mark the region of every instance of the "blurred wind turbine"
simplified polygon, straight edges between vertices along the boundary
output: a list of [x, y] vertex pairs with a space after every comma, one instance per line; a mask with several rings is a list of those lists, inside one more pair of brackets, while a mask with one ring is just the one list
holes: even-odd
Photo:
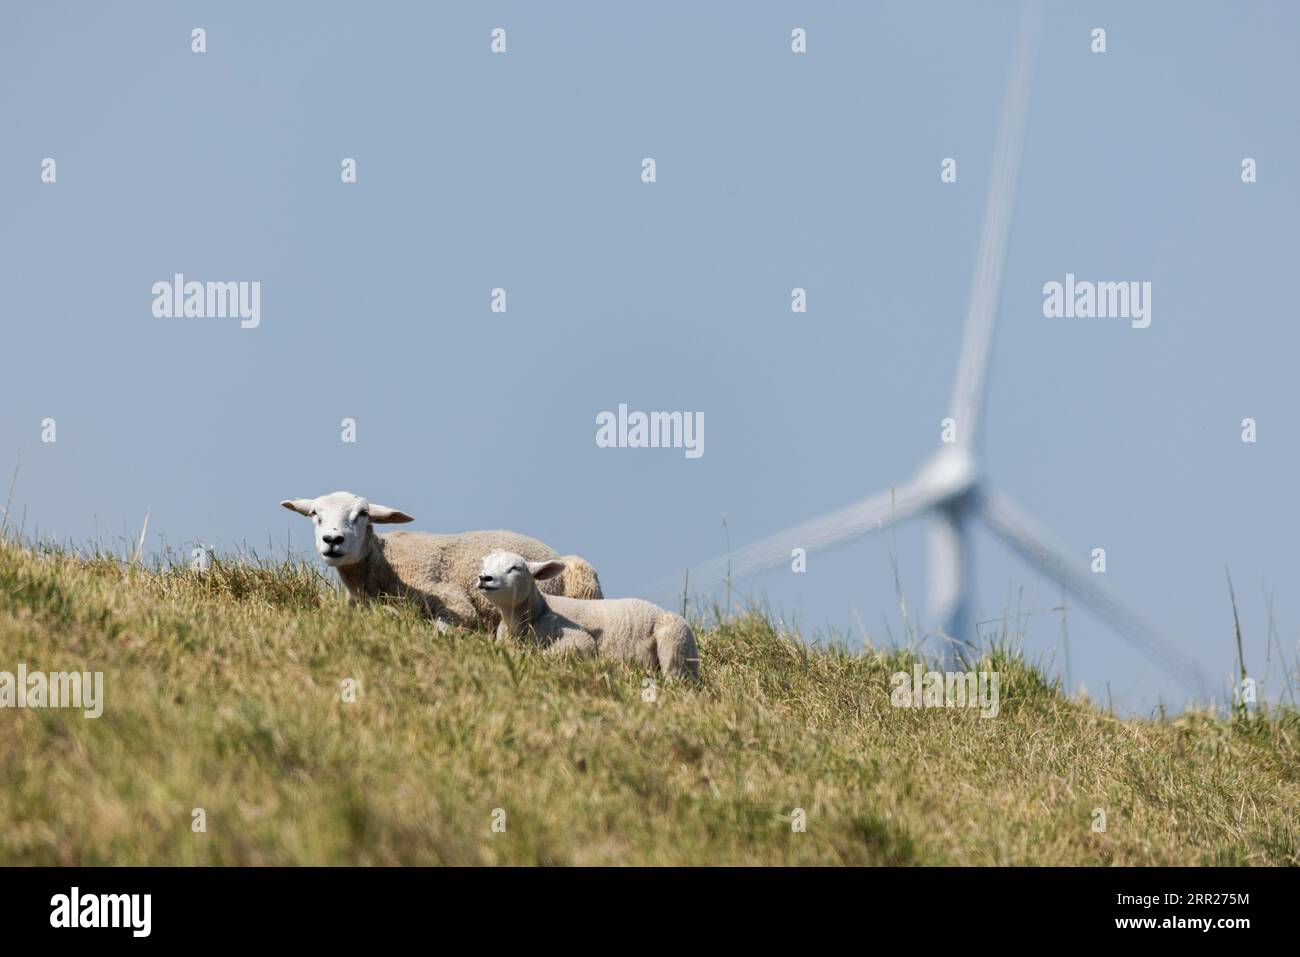
[[997, 537], [1081, 598], [1123, 638], [1195, 693], [1208, 701], [1208, 685], [1197, 663], [1168, 642], [1074, 561], [1005, 495], [984, 485], [979, 457], [988, 368], [1001, 280], [1021, 158], [1030, 77], [1042, 15], [1041, 3], [1030, 0], [1024, 5], [996, 138], [991, 180], [971, 290], [959, 365], [947, 413], [955, 425], [955, 440], [927, 460], [910, 480], [840, 510], [772, 535], [741, 550], [688, 570], [688, 584], [697, 588], [747, 576], [789, 561], [794, 547], [810, 552], [835, 546], [922, 514], [929, 518], [929, 622], [939, 622], [947, 660], [953, 663], [975, 649], [977, 638], [971, 616], [970, 532], [975, 520], [982, 520]]

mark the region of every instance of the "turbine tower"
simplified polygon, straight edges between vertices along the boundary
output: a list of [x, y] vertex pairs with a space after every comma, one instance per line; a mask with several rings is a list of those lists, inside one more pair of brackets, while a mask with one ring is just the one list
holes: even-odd
[[980, 520], [1003, 542], [1085, 602], [1121, 636], [1196, 695], [1208, 700], [1208, 682], [1197, 663], [1163, 638], [1092, 575], [1064, 557], [1065, 551], [1002, 492], [986, 487], [980, 466], [984, 401], [998, 299], [1021, 158], [1030, 79], [1042, 14], [1040, 2], [1028, 0], [1022, 11], [997, 133], [988, 195], [968, 304], [958, 370], [948, 408], [956, 439], [929, 458], [908, 481], [838, 511], [772, 535], [741, 550], [689, 569], [688, 583], [711, 588], [728, 577], [744, 577], [787, 562], [794, 547], [810, 552], [839, 545], [922, 514], [929, 520], [929, 622], [938, 622], [948, 663], [967, 658], [978, 642], [971, 611], [973, 589], [970, 548], [972, 525]]

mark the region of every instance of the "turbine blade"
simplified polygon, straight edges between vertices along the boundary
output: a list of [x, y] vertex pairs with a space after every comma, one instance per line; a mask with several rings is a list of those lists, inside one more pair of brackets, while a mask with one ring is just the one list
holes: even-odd
[[1101, 585], [1096, 575], [1079, 567], [1077, 563], [1063, 558], [1065, 550], [1060, 547], [1006, 496], [996, 492], [988, 492], [983, 499], [981, 512], [992, 531], [1007, 544], [1033, 564], [1041, 564], [1051, 576], [1087, 603], [1131, 645], [1169, 673], [1195, 694], [1208, 701], [1210, 686], [1198, 663], [1169, 642], [1119, 599], [1110, 588]]
[[1027, 0], [1023, 8], [996, 137], [988, 195], [968, 304], [961, 355], [949, 408], [956, 422], [958, 444], [974, 446], [980, 434], [990, 352], [1022, 152], [1030, 81], [1042, 16], [1042, 5], [1036, 0]]
[[[832, 547], [909, 518], [937, 504], [943, 493], [929, 483], [913, 480], [902, 485], [867, 498], [855, 504], [764, 538], [729, 555], [724, 555], [689, 569], [685, 580], [692, 592], [708, 593], [729, 578], [734, 581], [790, 561], [792, 549], [799, 548], [811, 552]], [[651, 590], [656, 593], [667, 587], [682, 588], [683, 577], [679, 576], [660, 583]]]

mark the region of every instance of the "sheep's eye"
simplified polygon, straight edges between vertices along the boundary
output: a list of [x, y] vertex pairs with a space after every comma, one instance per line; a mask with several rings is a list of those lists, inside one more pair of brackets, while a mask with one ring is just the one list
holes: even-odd
[[523, 571], [523, 567], [518, 565], [515, 565], [511, 570], [515, 572], [521, 572]]

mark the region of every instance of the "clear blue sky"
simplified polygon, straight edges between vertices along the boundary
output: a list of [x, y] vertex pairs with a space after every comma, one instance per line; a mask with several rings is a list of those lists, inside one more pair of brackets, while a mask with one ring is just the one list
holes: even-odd
[[[309, 524], [277, 507], [281, 499], [348, 489], [415, 514], [419, 530], [513, 527], [592, 560], [611, 594], [628, 594], [723, 550], [722, 513], [737, 547], [902, 480], [935, 448], [954, 373], [1017, 9], [1006, 3], [527, 3], [17, 3], [0, 12], [0, 286], [4, 291], [0, 467], [23, 463], [15, 497], [29, 530], [79, 540], [137, 530], [148, 509], [151, 542], [310, 546]], [[1287, 3], [1050, 4], [1040, 48], [994, 351], [987, 437], [988, 474], [1078, 554], [1106, 547], [1109, 583], [1220, 679], [1234, 659], [1224, 565], [1232, 566], [1252, 673], [1263, 675], [1268, 587], [1288, 655], [1300, 636], [1295, 358], [1300, 346], [1295, 284], [1300, 7]], [[899, 618], [886, 541], [879, 536], [740, 583], [811, 633], [832, 627], [882, 643]], [[1129, 709], [1183, 701], [1181, 689], [1078, 607], [1069, 615], [1075, 681]], [[1065, 277], [1153, 282], [1153, 325], [1044, 319], [1042, 285]], [[179, 272], [192, 279], [261, 281], [261, 325], [154, 318], [150, 286]], [[706, 453], [597, 448], [594, 417], [619, 405], [704, 413]], [[1055, 586], [981, 534], [977, 617], [1059, 604]], [[924, 527], [913, 523], [894, 539], [909, 605], [925, 605]], [[1059, 613], [1028, 620], [1029, 652], [1048, 659], [1060, 641]], [[957, 158], [958, 183], [940, 184], [939, 162]], [[342, 158], [357, 158], [359, 183], [340, 183]], [[489, 312], [490, 290], [507, 288], [508, 313]], [[794, 26], [808, 30], [808, 54], [789, 52]], [[508, 54], [488, 51], [495, 26], [508, 30]], [[1090, 53], [1089, 31], [1107, 29], [1108, 53]], [[342, 417], [358, 420], [357, 444], [339, 441]], [[808, 289], [809, 312], [790, 312], [794, 286]], [[191, 53], [191, 28], [206, 28], [208, 53]], [[1240, 182], [1244, 156], [1258, 160], [1258, 183]], [[1245, 416], [1258, 420], [1259, 442], [1239, 441]], [[57, 184], [40, 183], [42, 158], [57, 160]], [[645, 156], [657, 159], [658, 183], [640, 182]], [[43, 418], [57, 419], [57, 443], [39, 441]]]

